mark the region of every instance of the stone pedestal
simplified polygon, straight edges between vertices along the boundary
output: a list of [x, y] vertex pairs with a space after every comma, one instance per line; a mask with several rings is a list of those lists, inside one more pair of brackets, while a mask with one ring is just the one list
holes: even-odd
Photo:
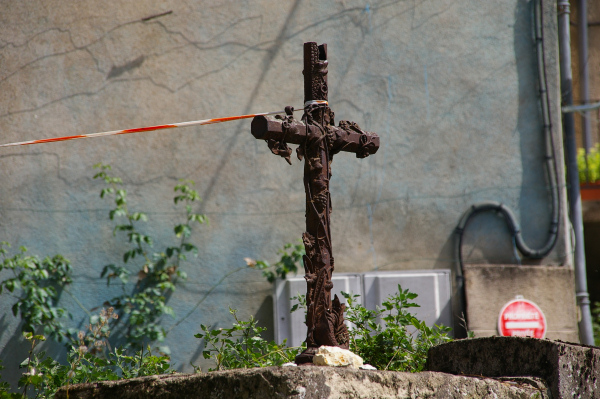
[[488, 337], [482, 338], [458, 340], [431, 348], [428, 353], [427, 370], [454, 374], [475, 375], [486, 377], [530, 376], [543, 379], [550, 390], [552, 398], [598, 398], [600, 390], [600, 348], [532, 338], [504, 337]]

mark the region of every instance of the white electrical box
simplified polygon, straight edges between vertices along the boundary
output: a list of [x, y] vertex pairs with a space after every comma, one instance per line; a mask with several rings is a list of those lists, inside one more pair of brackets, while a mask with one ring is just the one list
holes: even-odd
[[[411, 301], [421, 306], [407, 309], [419, 319], [425, 321], [428, 326], [443, 325], [453, 327], [452, 319], [450, 269], [436, 270], [424, 270], [358, 273], [352, 274], [334, 273], [332, 280], [334, 286], [332, 290], [332, 299], [336, 293], [342, 303], [346, 303], [345, 298], [341, 295], [341, 291], [360, 295], [356, 301], [372, 311], [390, 296], [397, 293], [399, 283], [403, 290], [408, 289], [419, 296]], [[276, 342], [281, 344], [285, 338], [288, 346], [299, 346], [306, 338], [307, 328], [304, 322], [305, 313], [302, 308], [290, 314], [291, 307], [297, 302], [289, 299], [306, 293], [306, 283], [303, 275], [276, 281], [274, 304], [274, 329]], [[346, 321], [349, 328], [352, 326]]]
[[369, 272], [363, 274], [363, 290], [364, 294], [363, 305], [368, 309], [375, 309], [375, 305], [380, 306], [390, 296], [398, 292], [398, 284], [403, 290], [407, 289], [411, 292], [415, 293], [419, 296], [411, 301], [421, 306], [408, 308], [408, 311], [431, 327], [435, 324], [453, 327], [451, 295], [450, 270], [445, 269], [441, 270], [435, 269], [433, 270], [395, 271], [387, 272]]
[[[290, 309], [298, 301], [292, 301], [289, 299], [300, 294], [305, 295], [307, 287], [304, 277], [301, 277], [291, 277], [284, 280], [277, 280], [275, 287], [274, 309], [275, 339], [276, 343], [282, 343], [285, 338], [288, 346], [300, 346], [306, 338], [307, 330], [305, 323], [305, 312], [302, 308], [290, 314]], [[360, 274], [353, 274], [335, 273], [332, 278], [333, 287], [332, 292], [332, 298], [337, 294], [339, 299], [342, 303], [346, 303], [345, 298], [341, 295], [341, 291], [349, 293], [362, 295], [356, 301], [362, 303], [363, 294], [362, 289], [362, 279]]]

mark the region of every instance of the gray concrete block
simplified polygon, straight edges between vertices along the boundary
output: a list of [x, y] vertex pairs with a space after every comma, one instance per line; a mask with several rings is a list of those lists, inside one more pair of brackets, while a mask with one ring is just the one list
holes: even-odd
[[413, 300], [420, 307], [409, 309], [417, 318], [424, 321], [429, 325], [441, 325], [453, 327], [452, 318], [450, 270], [445, 268], [444, 270], [413, 270], [382, 272], [371, 272], [363, 274], [364, 304], [367, 309], [374, 309], [379, 306], [390, 296], [398, 293], [398, 284], [403, 290], [407, 289], [419, 296]]
[[[302, 308], [294, 312], [290, 312], [292, 307], [298, 301], [290, 301], [292, 297], [302, 294], [306, 294], [306, 281], [304, 277], [297, 276], [290, 277], [285, 280], [277, 280], [275, 286], [275, 299], [273, 304], [275, 341], [281, 343], [285, 338], [287, 346], [300, 346], [306, 338], [307, 334], [307, 327], [305, 323], [305, 312]], [[357, 274], [343, 273], [337, 273], [332, 276], [333, 288], [331, 292], [332, 299], [337, 295], [341, 302], [345, 304], [346, 301], [341, 292], [351, 293], [360, 295], [357, 300], [358, 303], [362, 303], [362, 290], [361, 275]], [[351, 328], [351, 324], [346, 320], [347, 327]]]
[[454, 341], [430, 349], [426, 366], [427, 370], [464, 375], [480, 375], [484, 377], [517, 376], [534, 376], [545, 380], [554, 398], [600, 398], [600, 352], [599, 348], [554, 341], [514, 337], [487, 337]]
[[[419, 307], [409, 309], [416, 317], [430, 325], [436, 324], [452, 327], [451, 293], [450, 270], [414, 270], [410, 271], [372, 272], [359, 274], [347, 273], [335, 273], [332, 278], [333, 287], [331, 294], [332, 299], [336, 294], [342, 303], [347, 303], [341, 292], [361, 295], [356, 298], [356, 303], [362, 304], [368, 309], [374, 310], [384, 302], [388, 297], [397, 293], [399, 284], [403, 289], [407, 289], [419, 295], [414, 301]], [[289, 300], [293, 297], [306, 292], [306, 282], [304, 277], [296, 276], [281, 280], [277, 280], [275, 286], [273, 309], [274, 313], [274, 320], [275, 342], [281, 342], [287, 338], [287, 346], [300, 346], [306, 337], [305, 312], [300, 310], [290, 314], [291, 307], [298, 302]], [[352, 329], [352, 324], [346, 320], [347, 327]]]
[[464, 265], [467, 317], [468, 327], [477, 337], [499, 335], [497, 326], [499, 313], [504, 305], [518, 295], [522, 295], [525, 299], [535, 302], [545, 314], [547, 325], [546, 339], [558, 339], [571, 342], [579, 342], [573, 270], [567, 267], [541, 266], [487, 265]]
[[[159, 399], [176, 398], [258, 398], [262, 399], [281, 398], [315, 399], [320, 398], [476, 398], [498, 397], [505, 398], [548, 398], [547, 389], [541, 382], [531, 379], [508, 382], [490, 379], [448, 375], [443, 373], [426, 372], [413, 374], [388, 371], [368, 371], [340, 368], [307, 366], [309, 367], [275, 367], [225, 371], [206, 374], [187, 374], [156, 376], [117, 381], [109, 381], [71, 386], [68, 391], [68, 398], [120, 399], [151, 398]], [[56, 399], [67, 398], [67, 391], [64, 387], [56, 395]]]

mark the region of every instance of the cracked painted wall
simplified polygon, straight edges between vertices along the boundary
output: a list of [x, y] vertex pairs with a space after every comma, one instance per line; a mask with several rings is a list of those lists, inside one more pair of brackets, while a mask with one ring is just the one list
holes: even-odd
[[[376, 155], [359, 161], [350, 154], [338, 154], [333, 162], [332, 195], [332, 230], [337, 272], [454, 267], [454, 227], [471, 204], [483, 200], [501, 201], [515, 211], [529, 246], [540, 247], [545, 241], [550, 219], [548, 184], [543, 167], [543, 139], [529, 1], [408, 0], [242, 1], [45, 1], [0, 1], [0, 135], [2, 143], [283, 109], [284, 105], [302, 106], [302, 42], [329, 43], [329, 100], [338, 120], [348, 119], [381, 136], [382, 147]], [[0, 239], [28, 247], [31, 253], [42, 255], [61, 253], [71, 260], [76, 273], [70, 291], [89, 310], [119, 291], [98, 278], [103, 265], [119, 262], [127, 244], [111, 235], [113, 226], [107, 216], [111, 203], [98, 197], [102, 184], [93, 180], [93, 163], [110, 163], [129, 191], [130, 209], [147, 211], [150, 219], [143, 228], [160, 245], [171, 245], [173, 220], [179, 215], [172, 203], [173, 187], [179, 178], [193, 179], [204, 201], [196, 210], [208, 214], [211, 225], [198, 229], [193, 238], [201, 253], [184, 267], [190, 278], [170, 299], [177, 318], [164, 320], [168, 328], [190, 311], [205, 292], [226, 273], [244, 265], [244, 257], [274, 261], [281, 245], [299, 239], [304, 229], [304, 198], [301, 162], [289, 166], [252, 137], [248, 121], [115, 137], [3, 149], [0, 153]], [[189, 370], [189, 361], [201, 363], [201, 349], [193, 335], [201, 323], [219, 326], [231, 325], [227, 306], [238, 308], [242, 318], [253, 313], [268, 327], [272, 327], [271, 288], [256, 270], [244, 270], [228, 278], [192, 315], [171, 330], [168, 340], [176, 369]], [[513, 245], [502, 218], [486, 213], [469, 224], [464, 251], [468, 263], [516, 263]], [[545, 5], [546, 58], [556, 142], [561, 143], [558, 128], [557, 50], [555, 12], [551, 3]], [[23, 358], [26, 349], [14, 332], [19, 328], [10, 312], [10, 296], [1, 297], [0, 354], [8, 369]], [[571, 264], [563, 215], [558, 246], [541, 264]], [[86, 316], [71, 297], [64, 294], [60, 301], [74, 313], [73, 326], [82, 326]]]

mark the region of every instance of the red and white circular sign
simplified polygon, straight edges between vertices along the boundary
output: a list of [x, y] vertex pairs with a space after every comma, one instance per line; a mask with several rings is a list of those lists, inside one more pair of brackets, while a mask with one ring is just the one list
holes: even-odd
[[500, 312], [498, 323], [498, 330], [501, 336], [516, 336], [525, 337], [544, 338], [546, 330], [546, 320], [544, 315], [540, 308], [534, 303], [524, 299], [518, 298], [507, 303]]

